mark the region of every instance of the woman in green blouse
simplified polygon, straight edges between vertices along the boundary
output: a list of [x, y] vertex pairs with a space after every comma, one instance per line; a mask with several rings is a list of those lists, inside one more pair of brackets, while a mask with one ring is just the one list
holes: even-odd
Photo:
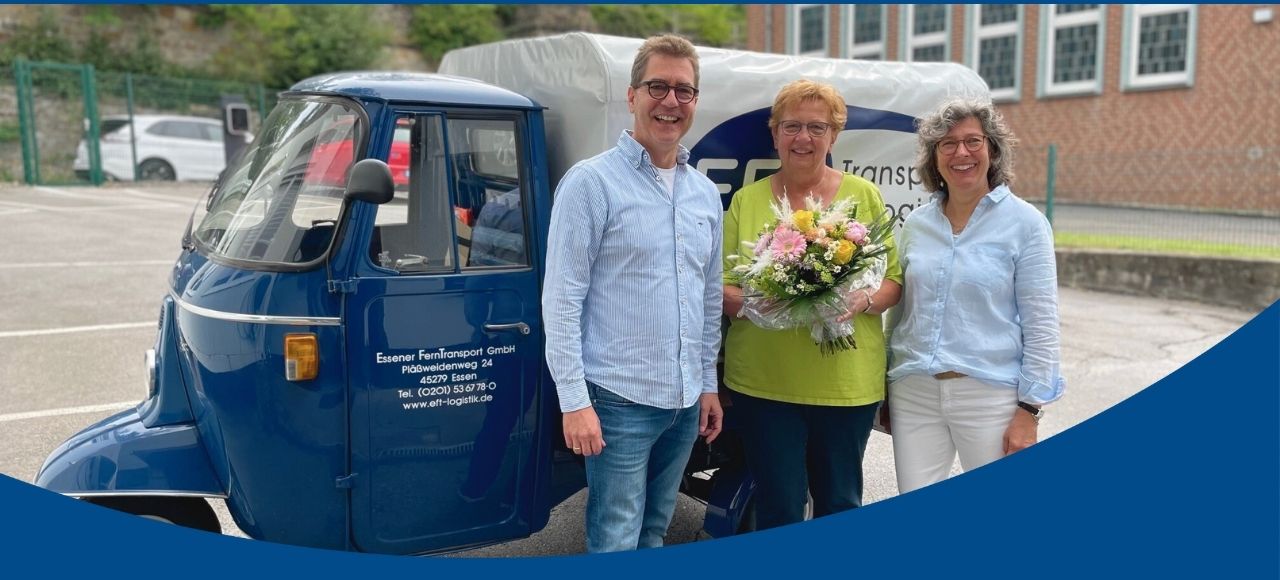
[[[813, 496], [815, 517], [860, 507], [862, 492], [862, 458], [877, 409], [884, 396], [886, 358], [881, 313], [900, 300], [902, 275], [892, 240], [887, 275], [878, 290], [853, 291], [847, 304], [854, 320], [857, 349], [824, 356], [805, 329], [765, 330], [738, 316], [742, 306], [742, 289], [728, 284], [724, 288], [724, 313], [732, 319], [725, 346], [725, 384], [731, 391], [732, 412], [743, 438], [748, 465], [758, 486], [754, 495], [757, 530], [803, 521], [807, 496]], [[801, 79], [785, 86], [776, 97], [768, 124], [782, 165], [778, 173], [737, 190], [724, 220], [725, 272], [739, 264], [728, 257], [742, 252], [742, 241], [753, 242], [763, 226], [776, 220], [770, 204], [785, 197], [793, 208], [802, 208], [810, 196], [826, 208], [837, 198], [852, 198], [858, 202], [856, 218], [866, 224], [880, 218], [885, 209], [879, 190], [867, 180], [835, 170], [826, 164], [827, 156], [847, 118], [845, 101], [831, 85]]]

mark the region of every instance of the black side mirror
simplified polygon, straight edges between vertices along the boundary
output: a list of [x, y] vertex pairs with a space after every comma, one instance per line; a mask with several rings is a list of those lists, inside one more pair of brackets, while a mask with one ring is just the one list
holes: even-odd
[[381, 160], [369, 158], [359, 161], [352, 166], [349, 172], [345, 196], [345, 200], [352, 200], [363, 201], [375, 204], [382, 204], [391, 200], [394, 195], [394, 185], [391, 172], [387, 164]]

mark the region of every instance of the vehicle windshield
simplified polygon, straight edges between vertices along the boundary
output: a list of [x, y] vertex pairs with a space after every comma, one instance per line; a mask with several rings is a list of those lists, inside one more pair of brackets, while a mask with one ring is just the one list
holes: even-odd
[[200, 219], [192, 237], [201, 250], [231, 259], [283, 264], [304, 264], [318, 260], [328, 250], [341, 208], [347, 173], [364, 139], [363, 122], [356, 108], [337, 101], [296, 99], [281, 101], [266, 120], [258, 136], [226, 171], [209, 201], [208, 210]]

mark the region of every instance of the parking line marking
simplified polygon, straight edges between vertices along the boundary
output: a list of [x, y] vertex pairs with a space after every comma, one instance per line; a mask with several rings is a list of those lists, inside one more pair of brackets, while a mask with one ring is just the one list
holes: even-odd
[[0, 332], [0, 338], [16, 338], [87, 332], [132, 329], [150, 327], [156, 327], [158, 323], [154, 321], [143, 322], [125, 323], [85, 326], [15, 331], [8, 331]]
[[20, 263], [0, 263], [0, 270], [7, 269], [42, 268], [74, 268], [97, 267], [127, 267], [136, 266], [169, 265], [173, 264], [175, 260], [137, 260], [135, 261], [100, 261], [66, 262]]
[[97, 206], [93, 207], [61, 207], [10, 201], [0, 201], [0, 206], [5, 206], [42, 211], [46, 211], [62, 213], [78, 213], [104, 211], [112, 211], [124, 209], [159, 209], [187, 211], [187, 208], [181, 205], [170, 203], [159, 203]]
[[69, 191], [62, 189], [44, 186], [35, 186], [34, 190], [59, 196], [81, 199], [101, 200], [105, 199], [100, 195], [93, 195], [82, 193]]
[[188, 199], [184, 197], [180, 197], [175, 194], [161, 194], [146, 192], [130, 188], [118, 188], [110, 191], [121, 192], [128, 196], [156, 201], [162, 201], [186, 207], [195, 203], [195, 199]]
[[0, 415], [0, 423], [32, 419], [87, 413], [94, 413], [106, 411], [116, 411], [125, 409], [139, 405], [137, 401], [121, 402], [104, 404], [61, 408], [38, 411], [16, 413]]

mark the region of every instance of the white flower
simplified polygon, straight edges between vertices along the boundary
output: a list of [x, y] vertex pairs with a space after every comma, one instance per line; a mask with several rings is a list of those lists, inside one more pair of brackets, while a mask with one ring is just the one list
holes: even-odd
[[829, 232], [833, 231], [840, 225], [844, 223], [847, 219], [843, 213], [839, 211], [832, 211], [835, 205], [824, 212], [816, 224]]

